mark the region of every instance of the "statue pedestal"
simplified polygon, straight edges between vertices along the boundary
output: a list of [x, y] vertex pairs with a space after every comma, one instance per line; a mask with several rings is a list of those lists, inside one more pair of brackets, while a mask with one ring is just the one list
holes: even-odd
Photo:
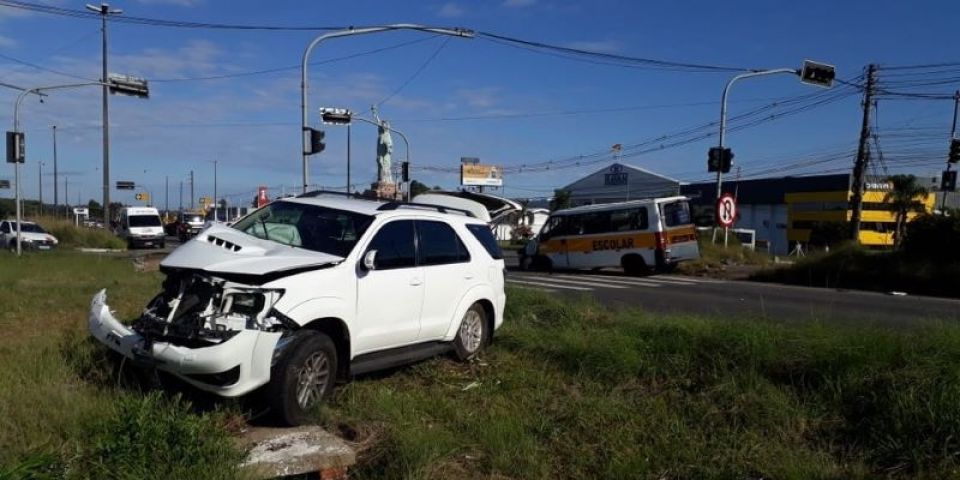
[[370, 190], [364, 193], [365, 196], [373, 196], [381, 200], [396, 201], [402, 200], [402, 194], [399, 190], [397, 183], [377, 182], [372, 184]]

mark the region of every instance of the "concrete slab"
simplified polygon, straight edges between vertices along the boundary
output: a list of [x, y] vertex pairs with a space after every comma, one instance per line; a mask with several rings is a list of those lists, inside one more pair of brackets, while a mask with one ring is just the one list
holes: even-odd
[[256, 478], [266, 479], [305, 474], [318, 474], [319, 478], [326, 479], [346, 478], [346, 470], [356, 462], [355, 451], [341, 439], [317, 426], [303, 426], [292, 428], [252, 427], [242, 435], [241, 441], [249, 451], [248, 455], [241, 468], [248, 471]]

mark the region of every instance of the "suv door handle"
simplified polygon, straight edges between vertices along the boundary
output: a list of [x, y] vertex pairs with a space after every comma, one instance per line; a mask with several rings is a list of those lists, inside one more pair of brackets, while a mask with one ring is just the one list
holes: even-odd
[[415, 277], [411, 279], [409, 283], [412, 286], [418, 286], [422, 284], [422, 280], [420, 278], [416, 277]]

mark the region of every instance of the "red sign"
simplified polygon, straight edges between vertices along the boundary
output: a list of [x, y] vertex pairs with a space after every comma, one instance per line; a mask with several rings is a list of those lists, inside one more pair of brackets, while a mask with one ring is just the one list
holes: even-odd
[[736, 221], [737, 209], [736, 200], [731, 194], [727, 193], [722, 195], [717, 201], [716, 208], [716, 219], [717, 225], [726, 228], [732, 227]]
[[267, 187], [263, 186], [258, 187], [257, 202], [257, 208], [261, 207], [270, 202], [267, 196]]

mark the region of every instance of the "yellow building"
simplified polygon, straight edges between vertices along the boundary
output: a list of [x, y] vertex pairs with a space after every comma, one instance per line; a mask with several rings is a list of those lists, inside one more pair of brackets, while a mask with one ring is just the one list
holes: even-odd
[[[814, 228], [825, 223], [838, 223], [849, 222], [852, 216], [850, 202], [853, 192], [848, 189], [844, 190], [787, 193], [783, 196], [788, 207], [788, 222], [787, 237], [790, 242], [809, 243]], [[859, 240], [862, 245], [873, 247], [892, 247], [894, 243], [893, 237], [896, 225], [896, 212], [887, 198], [893, 186], [884, 179], [868, 180], [863, 199], [863, 208], [861, 218], [861, 228]], [[931, 212], [935, 205], [935, 194], [929, 194], [916, 198], [923, 206], [925, 212]], [[909, 212], [906, 220], [910, 221], [923, 212]]]

